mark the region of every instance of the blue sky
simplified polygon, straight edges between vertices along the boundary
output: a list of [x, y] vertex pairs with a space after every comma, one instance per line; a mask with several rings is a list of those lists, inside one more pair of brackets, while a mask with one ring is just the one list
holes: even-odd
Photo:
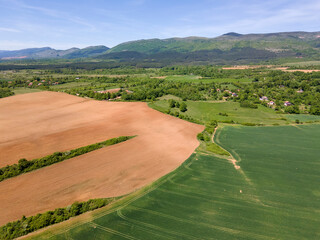
[[111, 47], [123, 42], [140, 39], [196, 36], [213, 37], [229, 32], [248, 33], [262, 33], [288, 31], [320, 31], [320, 0], [270, 0], [266, 1], [250, 0], [143, 0], [86, 0], [0, 0], [0, 50], [8, 50], [48, 46], [58, 49], [66, 49], [72, 47], [83, 47], [95, 45], [103, 45]]

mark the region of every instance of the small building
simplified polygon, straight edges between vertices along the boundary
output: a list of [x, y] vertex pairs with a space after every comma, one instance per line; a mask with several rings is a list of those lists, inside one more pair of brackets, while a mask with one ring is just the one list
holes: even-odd
[[31, 82], [27, 85], [30, 86], [34, 85], [33, 84], [33, 82]]
[[295, 92], [299, 93], [303, 93], [304, 91], [305, 90], [301, 89]]
[[268, 101], [268, 97], [264, 96], [263, 96], [259, 98], [261, 102], [262, 101]]
[[238, 97], [238, 94], [234, 93], [232, 93], [233, 98], [234, 97]]
[[274, 106], [275, 104], [275, 102], [274, 101], [270, 101], [269, 103], [268, 101], [268, 106]]
[[287, 101], [285, 101], [284, 104], [284, 106], [289, 106], [293, 105], [291, 102]]

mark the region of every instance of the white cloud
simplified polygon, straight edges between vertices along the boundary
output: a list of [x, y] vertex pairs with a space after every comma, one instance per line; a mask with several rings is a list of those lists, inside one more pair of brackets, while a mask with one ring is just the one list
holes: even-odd
[[0, 31], [9, 32], [17, 33], [21, 32], [21, 31], [17, 29], [11, 28], [0, 27]]

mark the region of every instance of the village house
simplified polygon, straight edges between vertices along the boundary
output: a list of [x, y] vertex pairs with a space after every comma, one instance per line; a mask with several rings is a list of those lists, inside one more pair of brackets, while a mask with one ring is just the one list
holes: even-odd
[[268, 97], [264, 96], [263, 96], [259, 98], [261, 102], [262, 101], [268, 101]]
[[304, 91], [305, 90], [301, 89], [295, 92], [299, 93], [303, 93]]
[[291, 102], [287, 101], [285, 101], [284, 104], [284, 106], [289, 106], [293, 105]]
[[270, 101], [269, 103], [268, 101], [268, 106], [274, 106], [275, 104], [275, 102], [274, 101]]

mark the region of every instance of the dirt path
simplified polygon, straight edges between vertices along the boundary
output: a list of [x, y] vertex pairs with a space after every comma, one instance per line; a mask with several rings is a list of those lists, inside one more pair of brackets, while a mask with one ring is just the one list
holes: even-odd
[[[240, 168], [239, 164], [238, 166], [237, 164], [237, 160], [233, 157], [231, 153], [221, 146], [219, 144], [219, 147], [223, 149], [225, 151], [229, 153], [230, 157], [229, 159], [228, 157], [228, 161], [230, 161], [233, 165], [235, 169], [239, 170]], [[219, 127], [216, 127], [213, 134], [212, 135], [211, 141], [214, 143], [215, 143], [214, 140], [215, 135], [218, 128]]]
[[[252, 181], [249, 179], [245, 173], [238, 164], [241, 160], [240, 156], [235, 152], [232, 153], [227, 150], [221, 146], [220, 142], [216, 143], [220, 147], [224, 150], [229, 153], [230, 157], [226, 159], [233, 165], [236, 170], [240, 172], [240, 173], [248, 184], [251, 185], [253, 185]], [[215, 143], [214, 141], [214, 138], [216, 134], [218, 127], [216, 127], [212, 136], [212, 142]], [[236, 155], [239, 160], [236, 160], [233, 155]], [[219, 136], [218, 134], [217, 139]]]
[[98, 150], [10, 179], [0, 182], [0, 225], [19, 219], [24, 215], [28, 216], [69, 205], [76, 201], [85, 201], [92, 198], [100, 198], [117, 196], [129, 193], [159, 178], [175, 169], [192, 154], [195, 148], [199, 145], [196, 136], [204, 127], [163, 114], [150, 108], [144, 103], [105, 102], [85, 99], [57, 92], [39, 92], [0, 99], [0, 166], [16, 163], [20, 158], [31, 159], [47, 155], [57, 151], [65, 151], [120, 136], [138, 135], [133, 139], [122, 143]]

